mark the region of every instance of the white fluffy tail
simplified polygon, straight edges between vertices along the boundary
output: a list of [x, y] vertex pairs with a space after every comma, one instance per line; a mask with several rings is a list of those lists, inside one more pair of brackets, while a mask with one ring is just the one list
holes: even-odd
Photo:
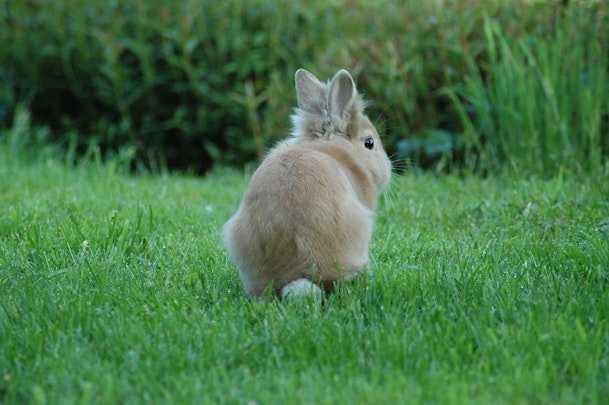
[[317, 298], [321, 298], [323, 296], [323, 292], [321, 288], [309, 280], [304, 278], [300, 278], [289, 283], [281, 289], [281, 298], [286, 299], [291, 299], [303, 297], [308, 296], [312, 296]]

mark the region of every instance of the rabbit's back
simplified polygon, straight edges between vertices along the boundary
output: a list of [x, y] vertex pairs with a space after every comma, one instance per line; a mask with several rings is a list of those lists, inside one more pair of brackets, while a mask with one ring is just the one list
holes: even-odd
[[[368, 259], [368, 242], [372, 233], [373, 212], [359, 199], [354, 179], [357, 174], [351, 173], [344, 161], [353, 153], [346, 144], [343, 148], [333, 148], [341, 160], [324, 150], [323, 142], [316, 147], [315, 143], [302, 145], [284, 145], [273, 152], [254, 174], [237, 214], [230, 220], [225, 229], [225, 235], [230, 253], [236, 259], [245, 288], [250, 295], [260, 296], [271, 283], [277, 292], [289, 282], [299, 278], [307, 278], [328, 286], [340, 279], [348, 278], [351, 273], [358, 273], [366, 267]], [[352, 155], [350, 165], [353, 170], [360, 171], [356, 157]]]

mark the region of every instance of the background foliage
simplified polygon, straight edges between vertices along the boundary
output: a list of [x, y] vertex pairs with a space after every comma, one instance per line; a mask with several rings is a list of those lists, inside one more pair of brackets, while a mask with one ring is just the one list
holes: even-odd
[[371, 2], [346, 0], [296, 2], [286, 1], [133, 0], [100, 2], [93, 0], [32, 0], [2, 3], [0, 17], [0, 122], [11, 127], [19, 104], [27, 106], [35, 124], [48, 127], [47, 136], [68, 153], [82, 153], [95, 144], [104, 152], [134, 157], [133, 162], [205, 172], [215, 164], [242, 165], [262, 157], [267, 148], [286, 135], [294, 102], [293, 71], [305, 67], [326, 78], [342, 67], [351, 71], [370, 104], [369, 114], [383, 132], [387, 148], [395, 157], [441, 168], [464, 163], [483, 172], [508, 168], [548, 174], [558, 169], [577, 171], [602, 170], [608, 151], [608, 57], [609, 19], [605, 2], [440, 0], [432, 1]]

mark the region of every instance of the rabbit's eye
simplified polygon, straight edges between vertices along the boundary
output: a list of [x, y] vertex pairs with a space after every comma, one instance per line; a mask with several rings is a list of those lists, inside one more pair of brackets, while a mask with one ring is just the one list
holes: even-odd
[[364, 145], [367, 149], [372, 150], [374, 147], [374, 139], [371, 137], [364, 139]]

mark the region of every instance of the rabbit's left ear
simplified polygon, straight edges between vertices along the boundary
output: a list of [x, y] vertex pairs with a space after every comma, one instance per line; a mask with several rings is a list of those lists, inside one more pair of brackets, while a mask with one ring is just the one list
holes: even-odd
[[331, 79], [327, 103], [330, 116], [338, 117], [343, 123], [348, 119], [347, 114], [355, 99], [357, 93], [354, 81], [349, 73], [345, 70], [341, 70]]
[[323, 106], [325, 99], [325, 92], [324, 85], [311, 73], [304, 69], [299, 69], [295, 75], [295, 79], [297, 98], [299, 108], [310, 113], [321, 114], [323, 110]]

